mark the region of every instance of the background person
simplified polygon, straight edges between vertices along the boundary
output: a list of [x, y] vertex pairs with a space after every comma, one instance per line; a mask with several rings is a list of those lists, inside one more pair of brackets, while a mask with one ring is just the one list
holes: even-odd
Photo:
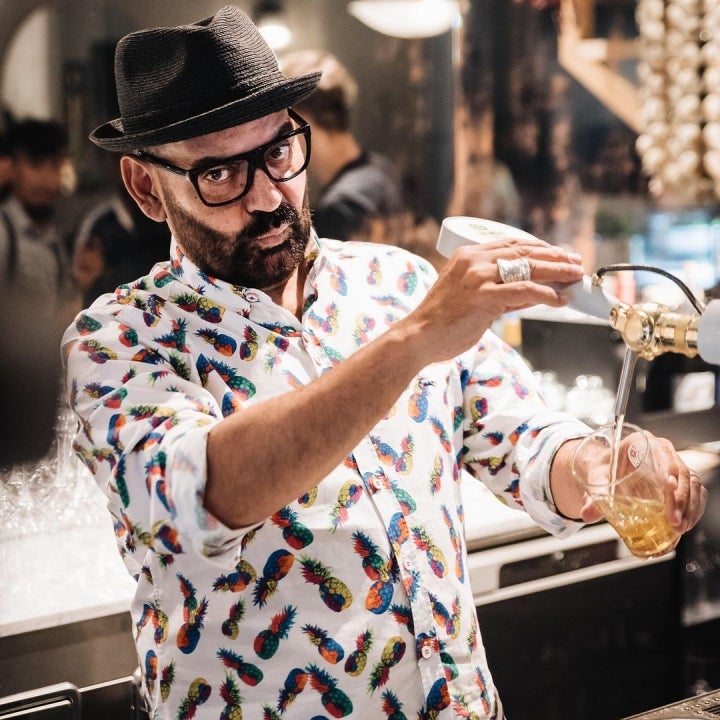
[[55, 221], [55, 214], [63, 192], [63, 167], [67, 160], [67, 138], [64, 128], [57, 121], [25, 119], [9, 123], [6, 136], [10, 182], [7, 196], [0, 206], [0, 305], [3, 309], [0, 324], [0, 350], [3, 359], [0, 387], [3, 411], [0, 415], [0, 465], [11, 466], [15, 463], [39, 459], [48, 451], [52, 443], [60, 389], [61, 373], [59, 346], [62, 332], [79, 307], [72, 287], [62, 231]]
[[68, 258], [62, 229], [56, 223], [56, 214], [64, 189], [64, 167], [68, 160], [66, 131], [60, 123], [51, 120], [23, 119], [10, 125], [7, 141], [11, 159], [11, 189], [9, 195], [0, 205], [0, 275], [8, 287], [16, 287], [32, 293], [35, 311], [53, 315], [68, 322], [77, 308], [72, 306], [73, 297]]
[[[589, 429], [571, 417], [548, 411], [538, 396], [530, 369], [488, 329], [499, 314], [539, 303], [562, 307], [566, 299], [549, 285], [581, 279], [580, 257], [538, 240], [499, 242], [459, 250], [438, 276], [427, 262], [397, 247], [318, 238], [312, 229], [306, 186], [309, 127], [292, 108], [315, 89], [318, 73], [286, 79], [248, 16], [231, 6], [194, 25], [139, 31], [118, 42], [116, 83], [122, 116], [96, 129], [91, 136], [96, 145], [122, 154], [121, 169], [128, 190], [149, 218], [167, 221], [172, 233], [170, 260], [113, 297], [104, 296], [79, 315], [64, 337], [69, 400], [81, 419], [77, 448], [107, 492], [120, 551], [138, 583], [133, 608], [136, 641], [152, 716], [342, 717], [503, 717], [502, 708], [483, 652], [466, 565], [459, 474], [463, 465], [512, 506], [522, 507], [548, 531], [565, 536], [600, 516], [568, 471], [572, 448]], [[662, 465], [668, 516], [680, 532], [696, 523], [704, 508], [704, 490], [668, 444], [654, 441]], [[497, 260], [509, 260], [522, 280], [503, 283]]]
[[322, 50], [303, 50], [282, 57], [282, 70], [288, 77], [295, 77], [318, 71], [323, 74], [315, 92], [297, 104], [296, 109], [313, 126], [312, 158], [309, 168], [313, 224], [319, 236], [343, 240], [362, 240], [401, 245], [409, 219], [396, 169], [385, 155], [363, 149], [352, 131], [352, 114], [358, 95], [357, 84], [346, 68], [334, 55]]
[[170, 238], [170, 233], [166, 224], [153, 221], [145, 215], [127, 192], [118, 171], [118, 186], [114, 194], [88, 211], [81, 220], [75, 236], [72, 263], [72, 275], [75, 286], [82, 293], [83, 305], [87, 306], [103, 293], [112, 292], [120, 285], [131, 282], [148, 271], [155, 263], [168, 257]]

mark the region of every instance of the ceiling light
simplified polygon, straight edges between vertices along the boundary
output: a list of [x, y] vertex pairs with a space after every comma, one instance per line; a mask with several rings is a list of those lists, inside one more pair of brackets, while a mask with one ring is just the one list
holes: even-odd
[[390, 36], [402, 38], [419, 38], [435, 36], [447, 32], [460, 23], [459, 1], [455, 0], [359, 0], [348, 3], [348, 12], [369, 27], [379, 32]]
[[272, 50], [280, 50], [288, 46], [292, 39], [292, 34], [287, 24], [286, 17], [282, 2], [278, 0], [261, 0], [255, 4], [253, 17], [258, 30]]

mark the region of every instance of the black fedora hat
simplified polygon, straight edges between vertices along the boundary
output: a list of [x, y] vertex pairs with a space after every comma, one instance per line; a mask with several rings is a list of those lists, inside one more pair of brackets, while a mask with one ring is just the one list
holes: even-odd
[[115, 77], [121, 117], [98, 127], [90, 135], [91, 141], [101, 148], [121, 152], [183, 140], [248, 122], [288, 107], [310, 95], [318, 84], [321, 73], [314, 73], [290, 79], [280, 72], [277, 59], [249, 17], [238, 8], [229, 6], [220, 10], [213, 16], [193, 24], [176, 27], [147, 29], [129, 34], [119, 41], [115, 53]]

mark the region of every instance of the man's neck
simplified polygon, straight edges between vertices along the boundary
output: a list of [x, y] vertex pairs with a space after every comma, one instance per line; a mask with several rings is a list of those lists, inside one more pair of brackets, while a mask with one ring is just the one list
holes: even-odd
[[307, 262], [304, 260], [288, 279], [282, 283], [272, 288], [267, 288], [263, 290], [275, 303], [293, 314], [296, 318], [300, 319], [304, 302], [304, 286], [307, 275]]

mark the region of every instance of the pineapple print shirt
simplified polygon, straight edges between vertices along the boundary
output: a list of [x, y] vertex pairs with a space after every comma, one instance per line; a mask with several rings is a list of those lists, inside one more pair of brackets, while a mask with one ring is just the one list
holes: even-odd
[[[132, 609], [137, 648], [153, 718], [311, 719], [330, 718], [498, 718], [503, 715], [486, 661], [467, 575], [463, 519], [459, 480], [462, 464], [507, 504], [527, 510], [542, 527], [555, 534], [572, 533], [580, 526], [557, 515], [548, 488], [548, 467], [559, 443], [586, 431], [575, 419], [549, 411], [538, 398], [531, 373], [516, 353], [488, 331], [472, 349], [452, 361], [427, 366], [396, 400], [389, 412], [341, 464], [310, 492], [253, 527], [229, 530], [203, 508], [207, 432], [227, 415], [262, 399], [291, 392], [327, 371], [414, 308], [436, 278], [428, 263], [396, 247], [313, 239], [301, 321], [272, 302], [263, 292], [226, 284], [201, 273], [172, 241], [170, 262], [156, 265], [147, 276], [100, 299], [79, 315], [64, 337], [70, 402], [81, 420], [75, 446], [107, 493], [120, 551], [138, 586]], [[283, 436], [277, 431], [277, 452], [283, 452]]]

